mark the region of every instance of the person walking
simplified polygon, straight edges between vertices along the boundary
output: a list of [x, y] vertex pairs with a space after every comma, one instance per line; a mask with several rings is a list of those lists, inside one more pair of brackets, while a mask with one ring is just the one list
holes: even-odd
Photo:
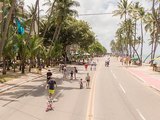
[[80, 79], [80, 89], [83, 89], [83, 81], [84, 80]]
[[86, 71], [87, 71], [88, 65], [86, 62], [84, 65]]
[[47, 75], [47, 84], [50, 79], [52, 75], [52, 73], [50, 69], [49, 69], [46, 75]]
[[64, 65], [63, 72], [63, 78], [66, 78], [67, 76], [67, 69]]
[[90, 76], [88, 72], [87, 75], [85, 79], [86, 81], [86, 88], [89, 88], [90, 84]]
[[70, 76], [71, 74], [70, 78], [72, 81], [73, 77], [73, 71], [71, 69]]
[[74, 79], [76, 79], [76, 75], [78, 72], [77, 68], [75, 66], [74, 68], [74, 73], [73, 71], [74, 75]]

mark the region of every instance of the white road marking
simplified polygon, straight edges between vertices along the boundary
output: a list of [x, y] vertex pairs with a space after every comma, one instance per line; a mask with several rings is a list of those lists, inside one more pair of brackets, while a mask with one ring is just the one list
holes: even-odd
[[136, 109], [136, 110], [140, 116], [143, 120], [147, 120], [145, 118], [140, 111], [141, 110]]
[[94, 120], [94, 106], [95, 98], [95, 94], [96, 84], [95, 86], [96, 82], [97, 74], [99, 74], [101, 66], [103, 65], [101, 63], [100, 66], [96, 69], [99, 69], [96, 71], [99, 71], [95, 73], [92, 80], [91, 84], [91, 88], [92, 88], [89, 94], [88, 104], [87, 111], [86, 119], [84, 120]]
[[114, 72], [111, 70], [111, 74], [112, 73], [114, 78], [117, 80], [117, 78]]
[[121, 84], [119, 82], [119, 85], [123, 92], [126, 93], [126, 92]]
[[117, 78], [115, 74], [113, 72], [113, 76], [117, 81]]

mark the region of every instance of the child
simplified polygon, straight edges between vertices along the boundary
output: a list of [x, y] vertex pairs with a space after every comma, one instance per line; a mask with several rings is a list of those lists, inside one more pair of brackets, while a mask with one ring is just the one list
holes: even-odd
[[80, 81], [80, 89], [83, 89], [83, 82], [81, 78]]
[[70, 75], [71, 73], [71, 81], [73, 78], [73, 71], [71, 71]]

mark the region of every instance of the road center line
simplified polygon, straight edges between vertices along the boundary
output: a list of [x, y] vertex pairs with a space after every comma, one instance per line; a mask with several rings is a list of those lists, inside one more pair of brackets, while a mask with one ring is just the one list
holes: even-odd
[[92, 79], [91, 86], [91, 90], [89, 94], [88, 107], [87, 106], [86, 120], [93, 120], [94, 118], [94, 108], [95, 98], [95, 94], [96, 84], [95, 86], [96, 82], [97, 74], [99, 74], [100, 69], [102, 65], [101, 62], [97, 70], [94, 74], [93, 78]]
[[119, 82], [119, 85], [123, 92], [126, 93], [126, 92], [121, 84]]
[[143, 120], [146, 120], [144, 116], [142, 114], [137, 108], [136, 110], [140, 116]]

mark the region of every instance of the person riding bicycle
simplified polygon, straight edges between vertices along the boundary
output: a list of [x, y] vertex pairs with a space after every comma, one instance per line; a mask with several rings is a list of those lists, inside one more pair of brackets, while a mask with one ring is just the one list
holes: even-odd
[[105, 66], [109, 66], [110, 61], [110, 57], [107, 57], [106, 61], [105, 62]]

